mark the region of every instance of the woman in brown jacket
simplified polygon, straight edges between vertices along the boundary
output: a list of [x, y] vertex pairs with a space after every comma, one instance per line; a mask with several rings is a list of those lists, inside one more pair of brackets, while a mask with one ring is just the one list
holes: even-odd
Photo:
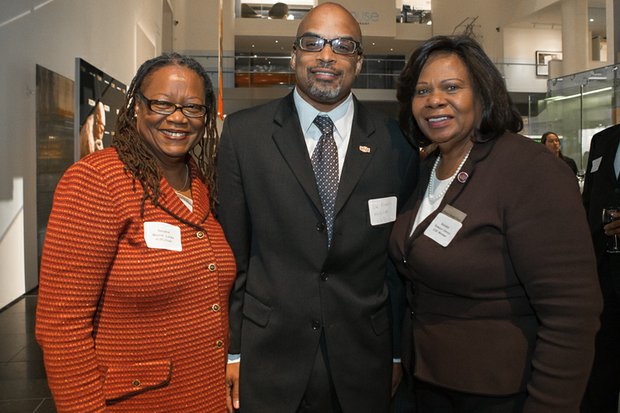
[[226, 407], [224, 374], [228, 342], [227, 300], [235, 272], [234, 259], [220, 227], [213, 216], [214, 192], [214, 153], [216, 141], [214, 92], [206, 72], [195, 60], [175, 54], [168, 54], [147, 61], [139, 69], [129, 88], [112, 147], [87, 156], [68, 169], [57, 187], [43, 251], [36, 325], [36, 335], [43, 351], [48, 380], [58, 412], [224, 412]]
[[518, 134], [523, 121], [513, 106], [501, 75], [476, 41], [464, 36], [453, 37], [439, 36], [429, 40], [413, 53], [401, 76], [398, 95], [401, 106], [401, 124], [421, 147], [434, 142], [439, 148], [423, 161], [418, 188], [392, 228], [390, 252], [402, 275], [406, 277], [409, 311], [403, 333], [405, 340], [403, 366], [413, 373], [419, 413], [485, 413], [577, 413], [592, 361], [594, 339], [601, 307], [593, 251], [576, 181], [569, 170], [545, 148]]

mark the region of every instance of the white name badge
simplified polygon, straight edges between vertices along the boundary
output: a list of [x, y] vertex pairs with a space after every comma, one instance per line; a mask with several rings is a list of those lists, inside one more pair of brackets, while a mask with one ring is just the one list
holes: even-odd
[[441, 213], [438, 214], [425, 231], [424, 234], [439, 244], [443, 247], [448, 246], [455, 236], [462, 227], [462, 223], [466, 217], [465, 213], [450, 205], [446, 205]]
[[600, 166], [602, 160], [602, 156], [592, 161], [592, 164], [590, 172], [591, 173], [597, 172]]
[[389, 197], [373, 199], [368, 201], [370, 220], [371, 226], [376, 226], [395, 221], [396, 220], [397, 204], [397, 196], [391, 196]]
[[147, 247], [157, 249], [163, 249], [175, 251], [182, 251], [181, 238], [181, 232], [180, 227], [165, 223], [159, 222], [144, 222], [144, 237]]

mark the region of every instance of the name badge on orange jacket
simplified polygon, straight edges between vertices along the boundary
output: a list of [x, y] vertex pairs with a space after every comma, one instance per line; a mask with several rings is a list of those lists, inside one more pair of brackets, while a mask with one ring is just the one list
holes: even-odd
[[147, 247], [157, 249], [163, 249], [175, 251], [182, 251], [181, 238], [181, 232], [180, 227], [165, 223], [159, 222], [144, 222], [144, 237]]

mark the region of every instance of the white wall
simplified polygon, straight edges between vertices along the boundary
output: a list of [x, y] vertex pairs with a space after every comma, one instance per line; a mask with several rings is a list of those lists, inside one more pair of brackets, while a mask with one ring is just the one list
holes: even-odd
[[[9, 303], [15, 298], [25, 293], [26, 291], [24, 280], [24, 235], [23, 226], [24, 222], [23, 205], [23, 183], [21, 178], [14, 178], [12, 184], [12, 195], [5, 200], [0, 200], [0, 213], [5, 212], [4, 215], [0, 215], [0, 263], [2, 263], [0, 278], [0, 308]], [[2, 248], [3, 244], [6, 248]]]
[[503, 67], [508, 90], [512, 92], [546, 92], [547, 88], [547, 77], [536, 76], [535, 57], [536, 50], [545, 51], [562, 51], [562, 33], [560, 29], [509, 28], [503, 30], [504, 36], [504, 62], [507, 63]]
[[[135, 46], [138, 24], [147, 38], [156, 43], [150, 53], [161, 51], [162, 0], [10, 0], [2, 0], [0, 8], [0, 54], [2, 61], [0, 68], [0, 188], [0, 221], [11, 223], [0, 237], [0, 308], [38, 285], [37, 262], [35, 107], [36, 75], [36, 63], [73, 80], [75, 57], [81, 57], [121, 81], [129, 83], [136, 69], [136, 56], [145, 54]], [[18, 195], [23, 192], [23, 199], [16, 199]], [[22, 188], [12, 188], [19, 184]]]

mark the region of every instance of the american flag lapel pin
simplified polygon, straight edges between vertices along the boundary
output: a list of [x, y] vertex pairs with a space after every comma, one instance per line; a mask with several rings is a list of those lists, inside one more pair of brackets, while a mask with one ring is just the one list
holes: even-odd
[[359, 150], [363, 153], [370, 153], [371, 151], [370, 147], [364, 145], [360, 145], [359, 148]]

